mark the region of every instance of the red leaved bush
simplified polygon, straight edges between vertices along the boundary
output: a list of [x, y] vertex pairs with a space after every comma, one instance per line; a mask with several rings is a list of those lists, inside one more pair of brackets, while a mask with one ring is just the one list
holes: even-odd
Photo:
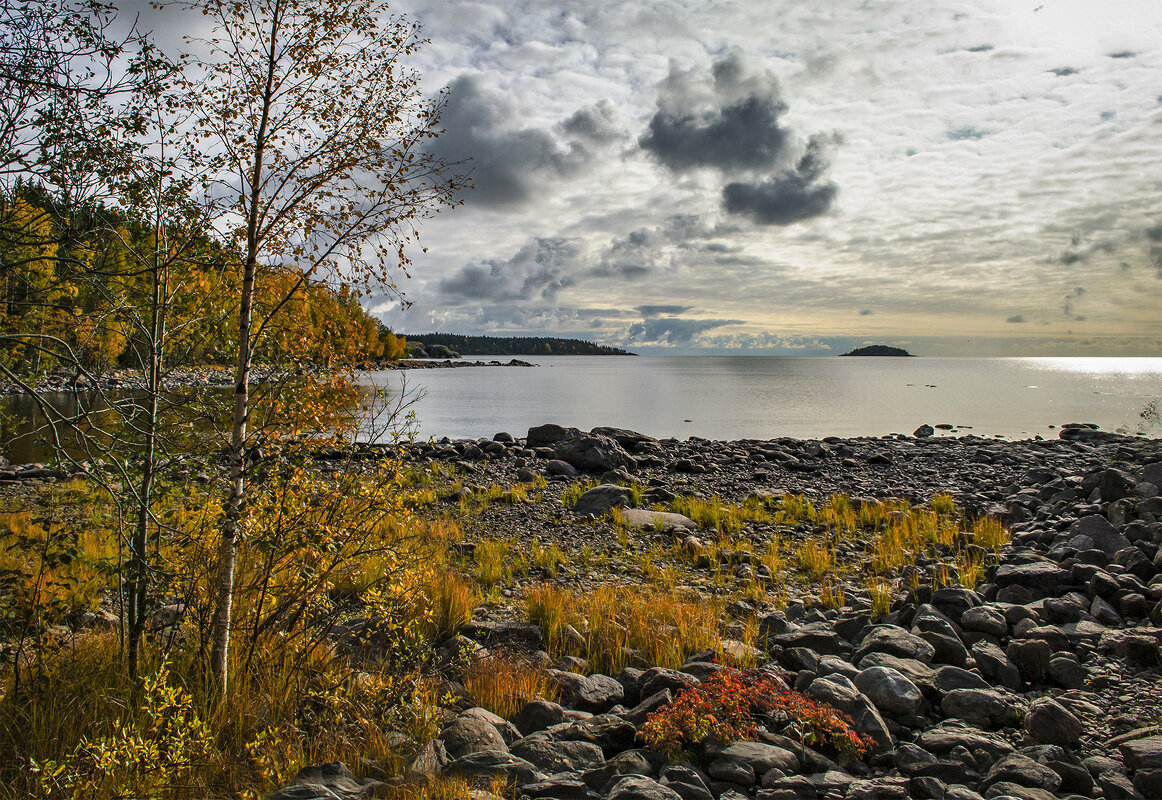
[[647, 747], [672, 756], [683, 749], [707, 741], [726, 742], [753, 738], [758, 723], [764, 722], [810, 746], [823, 747], [863, 757], [874, 743], [854, 731], [850, 717], [827, 704], [813, 700], [798, 692], [786, 690], [776, 677], [764, 671], [723, 669], [702, 681], [699, 685], [683, 690], [673, 702], [650, 715], [640, 735]]

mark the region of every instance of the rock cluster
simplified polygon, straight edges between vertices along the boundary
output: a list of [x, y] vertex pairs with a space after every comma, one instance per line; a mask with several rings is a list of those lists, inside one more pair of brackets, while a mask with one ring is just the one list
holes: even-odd
[[[555, 477], [578, 470], [602, 473], [609, 479], [631, 472], [657, 492], [668, 492], [668, 476], [693, 476], [720, 495], [764, 486], [919, 497], [950, 491], [969, 507], [1004, 516], [1014, 537], [977, 589], [918, 587], [876, 620], [859, 607], [824, 610], [793, 602], [787, 609], [756, 612], [768, 669], [786, 676], [791, 687], [849, 713], [857, 730], [877, 743], [865, 762], [826, 753], [775, 730], [757, 730], [753, 741], [712, 743], [685, 763], [667, 763], [636, 738], [650, 713], [721, 667], [709, 653], [696, 654], [680, 670], [628, 668], [616, 676], [568, 672], [586, 666], [574, 657], [548, 673], [561, 688], [560, 703], [535, 698], [509, 721], [472, 706], [450, 717], [440, 736], [423, 747], [400, 780], [418, 782], [439, 775], [464, 775], [484, 787], [500, 775], [515, 797], [608, 800], [788, 800], [792, 798], [944, 798], [948, 799], [1162, 798], [1162, 680], [1162, 454], [1158, 442], [1104, 435], [1088, 426], [1067, 426], [1057, 441], [995, 442], [975, 437], [744, 442], [658, 441], [619, 429], [576, 430], [542, 425], [522, 440], [504, 434], [483, 442], [436, 442], [413, 449], [413, 459], [443, 458], [501, 475], [523, 470]], [[537, 650], [541, 642], [535, 626], [513, 620], [475, 623], [460, 632], [475, 648]], [[611, 485], [589, 495], [578, 513], [597, 514], [628, 502], [628, 489]]]

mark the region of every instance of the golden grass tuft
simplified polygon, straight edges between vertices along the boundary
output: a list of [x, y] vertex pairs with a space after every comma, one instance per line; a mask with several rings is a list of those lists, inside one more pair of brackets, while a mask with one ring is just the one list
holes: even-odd
[[994, 517], [984, 517], [974, 520], [972, 528], [973, 541], [978, 545], [996, 553], [1010, 541], [1010, 535], [1001, 522]]
[[797, 551], [800, 567], [812, 577], [817, 580], [832, 573], [835, 566], [835, 554], [826, 542], [818, 539], [808, 539], [800, 544]]
[[890, 583], [882, 578], [876, 578], [868, 580], [867, 589], [871, 603], [871, 615], [873, 619], [877, 619], [891, 612], [892, 598], [892, 587]]
[[555, 702], [558, 696], [557, 688], [542, 671], [522, 661], [497, 657], [491, 657], [476, 662], [469, 667], [463, 678], [463, 685], [479, 705], [506, 719], [510, 719], [530, 701], [538, 697]]

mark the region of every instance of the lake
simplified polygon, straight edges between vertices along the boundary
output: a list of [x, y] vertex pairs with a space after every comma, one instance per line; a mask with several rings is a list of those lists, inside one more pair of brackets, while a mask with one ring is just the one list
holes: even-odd
[[536, 367], [475, 367], [371, 373], [370, 379], [397, 392], [402, 384], [424, 394], [415, 404], [419, 437], [489, 437], [503, 430], [522, 437], [530, 426], [551, 422], [586, 429], [601, 425], [629, 428], [658, 437], [700, 437], [716, 439], [885, 435], [912, 432], [922, 424], [957, 426], [957, 432], [1009, 438], [1056, 437], [1055, 427], [1068, 422], [1093, 422], [1105, 430], [1145, 431], [1152, 436], [1162, 436], [1162, 428], [1149, 426], [1139, 414], [1162, 398], [1162, 358], [946, 358], [657, 356], [647, 357], [521, 357]]

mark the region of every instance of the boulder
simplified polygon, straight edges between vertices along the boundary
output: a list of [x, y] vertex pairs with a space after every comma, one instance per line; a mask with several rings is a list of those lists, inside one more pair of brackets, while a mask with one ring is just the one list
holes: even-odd
[[1034, 701], [1029, 707], [1022, 724], [1033, 740], [1039, 743], [1071, 747], [1076, 745], [1084, 728], [1080, 720], [1071, 712], [1055, 700], [1044, 697]]
[[856, 687], [873, 702], [879, 710], [894, 715], [906, 715], [914, 713], [919, 707], [922, 700], [922, 694], [919, 688], [899, 671], [889, 667], [871, 667], [858, 673], [853, 681]]
[[460, 716], [449, 725], [440, 735], [450, 757], [454, 759], [477, 752], [488, 750], [506, 752], [508, 747], [500, 733], [488, 722], [480, 718]]
[[566, 440], [578, 437], [582, 434], [579, 429], [565, 427], [551, 423], [529, 428], [526, 439], [527, 448], [546, 447], [552, 447]]
[[532, 733], [566, 721], [569, 717], [568, 713], [564, 707], [556, 703], [540, 698], [535, 698], [527, 703], [513, 718], [512, 722], [522, 734], [526, 736]]
[[512, 754], [527, 761], [546, 774], [552, 774], [562, 772], [579, 772], [603, 766], [606, 762], [601, 748], [592, 743], [577, 741], [554, 741], [541, 734], [517, 741], [509, 750]]
[[610, 484], [603, 484], [592, 488], [583, 493], [576, 503], [573, 509], [576, 514], [583, 516], [601, 516], [613, 508], [620, 508], [625, 506], [629, 503], [633, 492], [627, 487]]
[[932, 645], [919, 636], [895, 625], [876, 625], [861, 641], [854, 657], [857, 662], [865, 655], [872, 652], [886, 653], [901, 658], [913, 659], [929, 664], [936, 653]]
[[1107, 557], [1112, 559], [1115, 554], [1120, 550], [1131, 546], [1131, 542], [1112, 525], [1103, 515], [1088, 515], [1077, 520], [1070, 529], [1070, 533], [1074, 536], [1084, 536], [1093, 542], [1092, 546], [1103, 551]]
[[326, 764], [303, 767], [288, 784], [269, 795], [268, 800], [362, 800], [369, 797], [372, 791], [384, 785], [378, 782], [360, 779], [354, 776], [346, 766], [338, 761]]
[[445, 774], [478, 779], [487, 784], [497, 778], [510, 782], [525, 784], [545, 780], [545, 776], [530, 763], [507, 752], [485, 750], [461, 757], [451, 762], [445, 769]]
[[622, 520], [626, 525], [636, 528], [647, 528], [659, 531], [695, 530], [699, 527], [695, 521], [681, 514], [670, 512], [663, 512], [638, 508], [627, 508], [622, 511]]
[[1162, 769], [1162, 736], [1156, 735], [1122, 743], [1119, 747], [1127, 766], [1134, 770], [1149, 769]]
[[635, 460], [612, 439], [604, 436], [587, 435], [576, 439], [567, 440], [557, 444], [554, 451], [556, 456], [579, 470], [598, 473], [623, 468], [631, 469], [636, 466]]
[[941, 710], [949, 717], [954, 717], [979, 726], [1008, 727], [1015, 726], [1019, 719], [1017, 710], [1004, 695], [997, 691], [977, 689], [958, 689], [947, 693], [941, 702]]
[[755, 774], [761, 776], [773, 768], [788, 773], [798, 772], [801, 767], [798, 757], [792, 752], [783, 748], [758, 742], [735, 741], [716, 751], [715, 757], [736, 759], [751, 765]]
[[612, 786], [607, 795], [607, 800], [683, 800], [681, 796], [670, 787], [662, 785], [650, 777], [637, 775], [627, 775], [619, 778]]

